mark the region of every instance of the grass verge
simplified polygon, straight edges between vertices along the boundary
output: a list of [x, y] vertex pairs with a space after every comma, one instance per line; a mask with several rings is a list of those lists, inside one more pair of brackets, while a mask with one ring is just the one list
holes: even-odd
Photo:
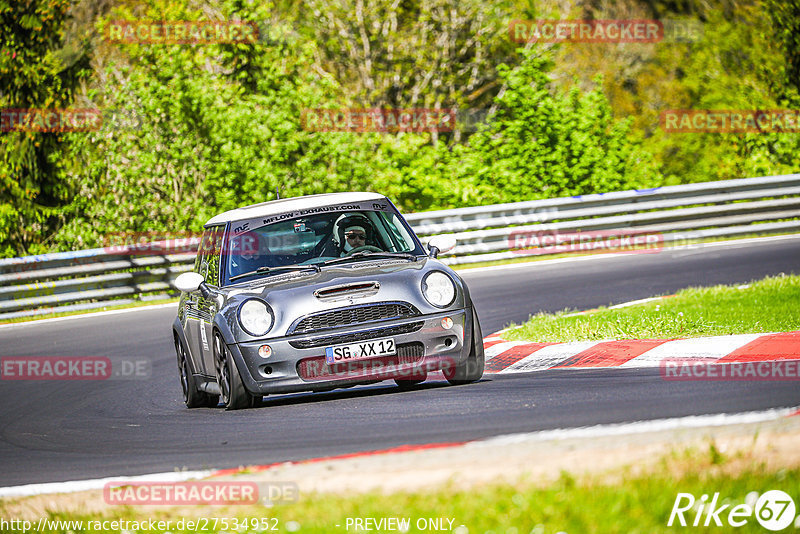
[[[679, 493], [689, 493], [699, 501], [703, 495], [719, 494], [718, 507], [727, 504], [727, 510], [719, 516], [722, 526], [702, 527], [706, 515], [702, 515], [699, 527], [692, 527], [697, 509], [683, 513], [691, 532], [766, 532], [754, 515], [744, 518], [745, 526], [733, 529], [728, 523], [728, 512], [736, 505], [748, 503], [752, 506], [758, 495], [770, 490], [782, 490], [797, 502], [800, 497], [800, 470], [796, 466], [767, 468], [763, 459], [743, 451], [723, 452], [712, 440], [707, 446], [678, 450], [664, 456], [645, 472], [634, 472], [626, 468], [609, 473], [574, 476], [565, 472], [554, 482], [543, 483], [523, 478], [512, 484], [497, 484], [476, 488], [443, 487], [435, 490], [387, 494], [376, 492], [351, 496], [334, 496], [327, 494], [305, 494], [295, 503], [270, 507], [202, 507], [192, 520], [204, 522], [206, 528], [184, 528], [192, 516], [181, 516], [172, 511], [139, 512], [131, 508], [120, 508], [103, 516], [46, 511], [49, 520], [84, 521], [61, 529], [50, 527], [49, 532], [121, 532], [103, 521], [121, 520], [145, 522], [146, 528], [135, 528], [136, 532], [165, 532], [163, 528], [149, 528], [148, 520], [171, 521], [168, 530], [173, 533], [198, 531], [335, 533], [340, 532], [390, 532], [403, 530], [377, 527], [376, 522], [390, 518], [409, 519], [407, 532], [505, 533], [509, 534], [592, 533], [664, 533], [682, 529], [677, 523], [671, 528], [667, 524]], [[354, 529], [355, 518], [374, 520], [369, 529]], [[10, 511], [0, 504], [0, 514], [8, 521]], [[234, 520], [248, 528], [233, 528]], [[23, 529], [5, 528], [4, 532], [19, 532]]]
[[581, 315], [567, 310], [554, 314], [536, 314], [526, 324], [511, 327], [503, 336], [510, 340], [527, 340], [541, 342], [558, 342], [587, 340], [691, 337], [800, 330], [800, 275], [769, 277], [747, 285], [685, 289], [669, 298], [617, 309], [602, 308]]

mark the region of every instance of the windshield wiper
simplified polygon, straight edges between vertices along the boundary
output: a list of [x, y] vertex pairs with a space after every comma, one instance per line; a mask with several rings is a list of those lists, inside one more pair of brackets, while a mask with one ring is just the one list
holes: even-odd
[[275, 267], [263, 266], [253, 271], [238, 274], [230, 277], [230, 281], [232, 282], [238, 279], [255, 275], [263, 275], [275, 273], [282, 271], [293, 270], [295, 271], [312, 269], [320, 273], [320, 267], [316, 264], [301, 265], [295, 264], [294, 265], [276, 266]]
[[415, 261], [418, 257], [412, 253], [404, 252], [378, 252], [365, 251], [361, 252], [357, 252], [351, 255], [325, 261], [315, 265], [327, 266], [350, 261], [367, 257], [370, 259], [391, 258], [398, 258], [407, 259], [410, 261]]

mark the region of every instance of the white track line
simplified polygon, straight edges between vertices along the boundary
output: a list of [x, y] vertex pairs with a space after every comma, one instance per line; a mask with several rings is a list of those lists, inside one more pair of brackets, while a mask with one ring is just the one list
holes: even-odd
[[653, 297], [640, 299], [626, 302], [606, 307], [608, 309], [619, 309], [646, 303], [661, 300], [668, 296], [659, 296], [657, 297]]
[[70, 493], [82, 491], [103, 489], [108, 482], [180, 482], [209, 477], [215, 472], [211, 470], [203, 470], [201, 471], [181, 471], [135, 476], [122, 476], [64, 482], [33, 484], [0, 488], [0, 498], [13, 497], [19, 497], [58, 493]]
[[683, 428], [692, 428], [715, 427], [739, 424], [750, 424], [776, 420], [796, 414], [800, 407], [789, 407], [760, 411], [746, 412], [730, 414], [716, 414], [663, 419], [616, 424], [597, 425], [588, 427], [557, 429], [535, 432], [504, 435], [468, 443], [464, 446], [496, 446], [536, 441], [571, 439], [588, 439], [609, 436], [646, 433], [673, 430]]
[[174, 307], [177, 311], [178, 302], [149, 305], [137, 306], [137, 307], [80, 314], [61, 317], [34, 320], [15, 323], [0, 324], [0, 329], [14, 327], [31, 326], [47, 324], [76, 319], [93, 318], [103, 316], [114, 315], [138, 311], [159, 309], [162, 308]]

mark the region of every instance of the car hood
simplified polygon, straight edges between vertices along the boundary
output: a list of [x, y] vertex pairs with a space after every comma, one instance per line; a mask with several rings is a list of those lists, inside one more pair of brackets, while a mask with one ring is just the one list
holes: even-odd
[[[236, 311], [239, 303], [250, 298], [259, 298], [268, 303], [273, 311], [275, 323], [267, 338], [282, 337], [297, 320], [308, 315], [338, 308], [381, 302], [403, 302], [411, 304], [423, 314], [440, 312], [444, 310], [433, 306], [422, 296], [421, 285], [422, 279], [431, 271], [438, 270], [449, 274], [457, 288], [455, 301], [447, 309], [463, 308], [465, 299], [462, 283], [454, 272], [437, 260], [425, 258], [417, 261], [395, 260], [364, 261], [348, 264], [323, 267], [320, 272], [304, 271], [275, 275], [249, 284], [243, 288], [235, 287], [230, 289], [226, 309]], [[243, 340], [255, 339], [238, 329], [241, 334], [236, 337]]]

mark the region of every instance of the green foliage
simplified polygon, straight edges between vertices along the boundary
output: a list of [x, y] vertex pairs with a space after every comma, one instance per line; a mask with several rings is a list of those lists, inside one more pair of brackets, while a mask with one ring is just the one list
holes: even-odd
[[771, 22], [764, 33], [765, 41], [774, 47], [784, 60], [779, 69], [772, 73], [774, 82], [775, 91], [786, 100], [797, 102], [800, 91], [800, 0], [764, 0], [764, 8]]
[[[751, 7], [738, 11], [734, 18], [726, 18], [722, 12], [712, 12], [705, 24], [702, 38], [697, 42], [679, 46], [685, 51], [681, 55], [666, 49], [659, 51], [659, 58], [671, 57], [671, 62], [684, 73], [679, 83], [688, 96], [687, 108], [717, 110], [722, 109], [750, 110], [755, 109], [776, 109], [783, 107], [769, 87], [775, 72], [780, 70], [782, 58], [767, 46], [769, 26], [764, 11]], [[680, 133], [666, 134], [658, 131], [650, 141], [648, 148], [661, 155], [664, 171], [670, 183], [677, 183], [780, 174], [794, 172], [799, 168], [796, 151], [798, 135], [790, 133], [760, 133], [754, 134], [718, 133]]]
[[[123, 78], [122, 86], [115, 80], [100, 87], [96, 97], [98, 106], [120, 110], [136, 118], [134, 128], [121, 128], [112, 124], [101, 132], [72, 134], [70, 156], [78, 163], [63, 174], [64, 181], [81, 188], [70, 210], [74, 215], [58, 236], [62, 247], [77, 248], [100, 245], [103, 233], [167, 229], [196, 230], [214, 214], [245, 205], [275, 199], [276, 188], [283, 197], [352, 190], [375, 190], [387, 192], [405, 209], [434, 207], [436, 192], [415, 164], [415, 156], [431, 151], [429, 139], [420, 135], [384, 136], [377, 134], [314, 132], [303, 130], [303, 110], [343, 106], [342, 91], [332, 77], [313, 68], [314, 44], [300, 40], [284, 27], [271, 27], [276, 38], [253, 44], [219, 44], [203, 46], [161, 45], [127, 45], [127, 64], [111, 62], [106, 70]], [[266, 16], [266, 6], [249, 10], [226, 7], [225, 17], [258, 20]], [[188, 15], [179, 12], [172, 15], [176, 20]]]
[[[0, 109], [55, 109], [69, 107], [75, 88], [85, 76], [88, 58], [85, 53], [79, 51], [70, 58], [63, 53], [64, 27], [70, 0], [32, 0], [28, 2], [0, 2]], [[62, 219], [61, 209], [68, 201], [72, 192], [57, 176], [60, 152], [63, 148], [62, 136], [54, 132], [12, 131], [0, 133], [0, 256], [11, 256], [39, 250]]]
[[392, 0], [369, 0], [350, 3], [333, 0], [307, 0], [310, 16], [299, 18], [298, 25], [319, 44], [319, 54], [326, 69], [336, 76], [360, 105], [368, 107], [379, 106], [405, 107], [466, 106], [478, 107], [491, 102], [491, 88], [497, 84], [496, 68], [499, 63], [511, 60], [514, 55], [514, 44], [507, 38], [508, 18], [514, 9], [514, 3], [507, 0], [488, 2], [481, 0], [430, 0], [419, 2], [399, 2]]
[[457, 168], [464, 179], [473, 181], [481, 203], [506, 202], [620, 190], [659, 184], [658, 171], [631, 135], [629, 121], [615, 121], [598, 79], [596, 88], [583, 94], [578, 88], [572, 88], [567, 94], [559, 95], [552, 90], [548, 73], [553, 66], [549, 56], [535, 49], [523, 50], [521, 63], [515, 69], [503, 65], [498, 69], [505, 88], [495, 101], [497, 111], [491, 115], [487, 126], [471, 137], [468, 145], [457, 150], [461, 160]]
[[632, 118], [632, 130], [643, 136], [643, 149], [653, 154], [666, 185], [797, 172], [797, 134], [665, 133], [658, 118], [666, 110], [685, 109], [738, 110], [798, 108], [784, 96], [792, 93], [786, 74], [790, 64], [797, 64], [797, 16], [792, 14], [797, 2], [742, 0], [719, 2], [641, 2], [637, 0], [623, 0], [615, 3], [589, 2], [584, 15], [600, 19], [615, 18], [660, 18], [692, 22], [696, 30], [688, 41], [625, 45], [572, 43], [563, 45], [557, 53], [556, 77], [566, 81], [578, 76], [584, 86], [596, 72], [604, 74], [604, 91], [617, 117]]
[[[390, 1], [276, 0], [273, 4], [247, 0], [105, 0], [33, 0], [19, 3], [0, 0], [2, 47], [0, 54], [0, 108], [100, 108], [106, 121], [101, 131], [68, 133], [14, 132], [0, 134], [0, 256], [97, 246], [109, 232], [196, 230], [216, 212], [273, 199], [277, 188], [283, 197], [346, 190], [374, 190], [387, 195], [407, 212], [796, 171], [800, 165], [800, 139], [797, 134], [665, 134], [657, 125], [662, 109], [736, 109], [796, 107], [798, 90], [797, 0], [729, 0], [723, 3], [626, 0], [618, 3], [586, 2], [569, 12], [555, 0], [536, 2], [457, 0]], [[518, 50], [507, 34], [512, 18], [563, 18], [569, 16], [603, 18], [685, 17], [705, 22], [699, 42], [628, 45], [572, 43]], [[302, 118], [307, 109], [375, 108], [385, 106], [491, 110], [487, 122], [474, 133], [461, 125], [452, 132], [386, 134], [307, 131]], [[109, 20], [240, 20], [257, 22], [262, 32], [260, 42], [203, 44], [117, 44], [103, 38]]]

